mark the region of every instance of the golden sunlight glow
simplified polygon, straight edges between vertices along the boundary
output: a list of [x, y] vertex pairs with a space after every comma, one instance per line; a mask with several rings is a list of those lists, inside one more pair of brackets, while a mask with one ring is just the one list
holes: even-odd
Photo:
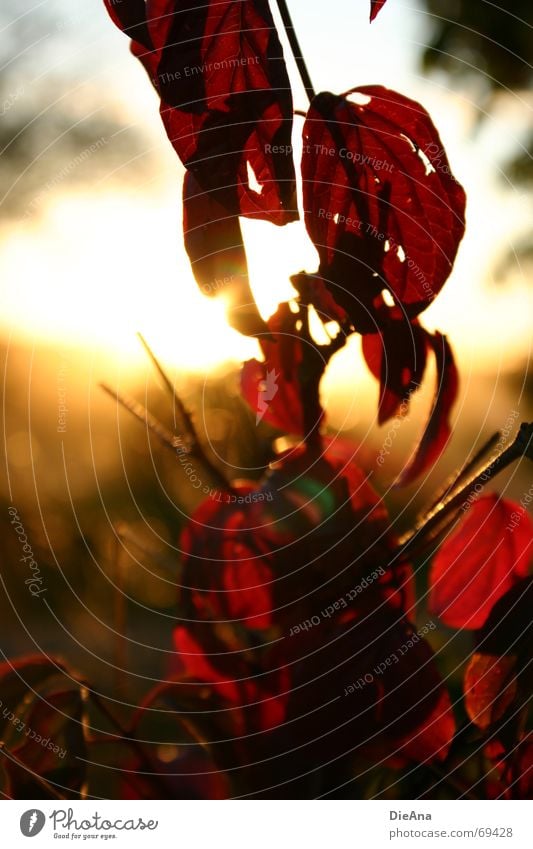
[[199, 293], [180, 242], [179, 209], [167, 209], [127, 195], [64, 195], [49, 209], [44, 220], [16, 228], [4, 243], [0, 263], [2, 274], [3, 325], [12, 327], [16, 335], [42, 342], [107, 351], [109, 358], [123, 357], [132, 369], [139, 369], [147, 361], [135, 335], [138, 330], [151, 342], [161, 357], [188, 371], [205, 371], [223, 362], [255, 356], [257, 343], [243, 337], [226, 324], [223, 302], [206, 299]]

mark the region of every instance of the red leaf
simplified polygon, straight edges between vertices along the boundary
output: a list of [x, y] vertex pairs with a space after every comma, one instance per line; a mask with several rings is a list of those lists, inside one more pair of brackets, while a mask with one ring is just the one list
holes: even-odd
[[478, 650], [486, 653], [497, 654], [514, 653], [520, 655], [527, 653], [533, 637], [533, 621], [531, 617], [531, 611], [533, 607], [533, 577], [517, 581], [494, 605], [484, 625], [477, 635], [476, 643]]
[[[278, 458], [257, 488], [248, 490], [234, 484], [234, 490], [204, 501], [185, 526], [180, 542], [183, 558], [180, 605], [189, 619], [218, 622], [234, 629], [240, 627], [237, 637], [239, 645], [243, 643], [242, 625], [258, 630], [273, 626], [288, 631], [291, 626], [313, 614], [318, 605], [326, 606], [346, 594], [364, 577], [360, 593], [351, 594], [350, 609], [363, 603], [371, 608], [385, 594], [399, 594], [397, 582], [381, 584], [387, 572], [378, 565], [387, 563], [391, 546], [388, 518], [384, 504], [369, 484], [368, 476], [353, 463], [354, 447], [349, 450], [335, 441], [321, 454], [299, 447]], [[402, 599], [406, 596], [410, 575], [403, 573]]]
[[[369, 318], [380, 319], [374, 304], [385, 286], [411, 318], [428, 306], [440, 290], [450, 273], [464, 229], [465, 193], [452, 174], [438, 134], [428, 114], [420, 104], [382, 86], [365, 86], [339, 97], [327, 92], [315, 96], [308, 113], [303, 130], [304, 145], [302, 162], [303, 190], [306, 226], [320, 256], [320, 271], [336, 300], [346, 309], [361, 332], [376, 332]], [[351, 94], [358, 102], [347, 99]]]
[[[235, 707], [241, 709], [239, 733], [265, 731], [283, 722], [285, 718], [286, 691], [288, 687], [288, 673], [283, 669], [276, 670], [272, 673], [254, 676], [241, 655], [234, 656], [217, 653], [212, 660], [202, 643], [192, 634], [190, 628], [179, 627], [174, 630], [174, 644], [187, 675], [209, 684], [225, 700]], [[208, 637], [208, 626], [204, 625], [202, 631], [202, 641]], [[240, 719], [235, 715], [235, 722]]]
[[345, 310], [339, 306], [327, 288], [321, 277], [303, 272], [291, 276], [291, 282], [300, 295], [300, 303], [307, 305], [312, 305], [317, 312], [322, 322], [325, 323], [333, 321], [338, 323], [341, 328], [347, 328], [348, 320], [348, 316]]
[[251, 336], [269, 331], [259, 313], [249, 283], [247, 260], [238, 216], [229, 213], [218, 199], [219, 192], [203, 192], [192, 172], [187, 172], [184, 179], [183, 198], [183, 219], [184, 241], [194, 276], [202, 293], [211, 297], [221, 297], [227, 302], [229, 323], [241, 332]]
[[374, 20], [385, 4], [386, 0], [371, 0], [371, 4], [370, 19], [371, 23]]
[[431, 412], [419, 445], [398, 479], [397, 485], [406, 485], [410, 483], [432, 466], [444, 450], [451, 434], [450, 413], [457, 396], [459, 379], [452, 350], [446, 338], [437, 331], [434, 335], [426, 334], [427, 340], [435, 355], [437, 371], [437, 389]]
[[464, 678], [465, 707], [470, 720], [481, 729], [486, 730], [500, 720], [516, 696], [517, 688], [515, 673], [516, 659], [513, 655], [496, 656], [488, 654], [475, 653], [470, 660]]
[[300, 389], [299, 370], [302, 360], [302, 342], [297, 333], [298, 315], [291, 312], [289, 304], [280, 304], [277, 311], [268, 321], [268, 328], [273, 335], [272, 339], [261, 338], [260, 343], [265, 359], [262, 363], [254, 359], [244, 363], [241, 376], [241, 386], [243, 398], [256, 413], [256, 424], [263, 420], [272, 426], [289, 433], [302, 435], [304, 431], [304, 414]]
[[378, 409], [378, 423], [382, 424], [400, 412], [402, 414], [407, 412], [410, 397], [419, 387], [424, 375], [427, 356], [427, 332], [417, 324], [412, 324], [407, 321], [393, 320], [378, 334], [365, 334], [362, 339], [362, 349], [365, 360], [371, 372], [380, 382], [380, 395]]
[[[228, 211], [284, 224], [297, 218], [294, 166], [291, 153], [292, 97], [281, 46], [267, 0], [212, 0], [202, 4], [172, 0], [147, 0], [145, 17], [153, 50], [144, 50], [137, 40], [132, 44], [133, 51], [144, 64], [161, 98], [161, 116], [170, 140], [184, 165], [193, 171], [205, 192], [220, 188], [222, 201]], [[129, 12], [119, 12], [109, 0], [108, 7], [116, 23], [126, 31], [132, 8], [139, 12], [138, 3], [122, 3]]]
[[[293, 687], [288, 706], [288, 718], [294, 721], [294, 733], [298, 732], [298, 718], [304, 740], [320, 740], [325, 736], [331, 758], [347, 750], [347, 746], [363, 745], [376, 739], [387, 740], [391, 750], [400, 751], [417, 762], [445, 758], [455, 731], [455, 724], [449, 698], [434, 662], [434, 655], [427, 642], [415, 634], [411, 626], [397, 617], [396, 612], [383, 605], [360, 620], [340, 625], [336, 623], [317, 641], [312, 639], [313, 631], [301, 637], [298, 653], [292, 661]], [[292, 637], [288, 649], [296, 652], [296, 638]]]
[[[479, 629], [484, 625], [494, 604], [520, 579], [527, 576], [533, 532], [533, 523], [521, 506], [492, 494], [476, 501], [458, 526], [443, 543], [433, 562], [430, 574], [430, 608], [447, 625], [457, 628]], [[519, 517], [516, 527], [512, 527], [512, 516]]]
[[407, 737], [405, 742], [398, 751], [398, 754], [403, 754], [419, 762], [427, 762], [433, 760], [443, 760], [447, 757], [455, 732], [456, 725], [448, 691], [442, 686], [439, 691], [438, 700], [430, 713], [423, 721], [419, 728], [413, 733]]
[[129, 36], [138, 49], [151, 49], [152, 45], [148, 30], [146, 19], [146, 7], [145, 0], [122, 0], [117, 3], [117, 0], [103, 0], [109, 14], [115, 25]]

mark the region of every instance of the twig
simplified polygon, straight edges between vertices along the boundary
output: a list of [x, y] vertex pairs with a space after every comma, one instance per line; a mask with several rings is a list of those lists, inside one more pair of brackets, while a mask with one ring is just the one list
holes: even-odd
[[483, 486], [516, 460], [524, 456], [533, 459], [533, 423], [522, 423], [517, 435], [512, 443], [484, 468], [469, 479], [467, 483], [455, 490], [429, 511], [422, 521], [416, 524], [414, 529], [410, 531], [399, 540], [398, 547], [402, 558], [412, 553], [415, 543], [419, 543], [422, 538], [426, 539], [437, 531], [444, 522], [449, 522], [452, 514], [467, 500], [475, 493], [478, 486]]
[[301, 49], [292, 21], [288, 7], [285, 0], [277, 0], [277, 3], [284, 27], [305, 91], [310, 102], [314, 99], [315, 95], [314, 88]]
[[127, 659], [127, 645], [125, 639], [125, 635], [127, 619], [126, 599], [124, 593], [124, 567], [122, 557], [122, 549], [123, 535], [120, 527], [115, 527], [115, 534], [114, 579], [116, 587], [114, 594], [114, 602], [115, 650], [115, 665], [117, 669], [117, 691], [120, 697], [124, 696], [126, 690], [125, 683], [125, 670]]
[[191, 453], [191, 449], [185, 446], [181, 437], [175, 436], [141, 404], [134, 399], [119, 393], [104, 383], [100, 383], [101, 388], [149, 429], [159, 438], [163, 445], [171, 450], [174, 454], [183, 455], [183, 453]]
[[421, 520], [425, 517], [442, 501], [453, 494], [461, 483], [467, 479], [474, 471], [482, 460], [497, 444], [501, 437], [501, 433], [497, 430], [481, 447], [470, 460], [467, 460], [464, 465], [445, 482], [431, 503], [419, 518]]
[[173, 401], [175, 424], [176, 428], [186, 436], [191, 442], [192, 446], [196, 446], [198, 441], [193, 423], [191, 417], [180, 398], [176, 393], [175, 388], [153, 351], [140, 331], [137, 335], [143, 347], [157, 371], [161, 377]]

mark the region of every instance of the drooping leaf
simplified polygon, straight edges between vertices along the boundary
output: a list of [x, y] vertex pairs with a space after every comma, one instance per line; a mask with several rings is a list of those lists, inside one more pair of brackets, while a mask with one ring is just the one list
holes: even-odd
[[417, 324], [397, 319], [387, 324], [379, 334], [367, 334], [362, 337], [362, 350], [367, 365], [372, 373], [380, 383], [380, 392], [378, 408], [378, 423], [382, 424], [399, 413], [403, 414], [407, 413], [409, 400], [413, 393], [418, 390], [424, 375], [427, 357], [427, 332]]
[[512, 655], [497, 656], [488, 654], [474, 653], [465, 672], [464, 681], [465, 707], [470, 720], [484, 731], [489, 728], [501, 719], [516, 696], [517, 688], [515, 673], [516, 665], [516, 657]]
[[269, 331], [259, 313], [249, 283], [247, 260], [238, 216], [229, 213], [218, 199], [219, 192], [203, 192], [193, 173], [189, 171], [185, 174], [183, 194], [183, 218], [184, 242], [191, 264], [192, 270], [201, 292], [210, 297], [222, 297], [227, 305], [229, 323], [241, 332], [251, 336]]
[[[527, 576], [533, 538], [533, 523], [524, 509], [519, 505], [493, 494], [475, 501], [460, 523], [442, 544], [433, 562], [430, 574], [430, 609], [447, 625], [458, 628], [477, 629], [482, 628], [495, 604], [518, 580]], [[513, 516], [518, 517], [516, 525], [512, 526]]]
[[385, 4], [386, 0], [371, 0], [371, 4], [370, 19], [371, 23], [374, 20]]
[[[138, 36], [141, 28], [136, 17], [143, 11], [138, 2], [124, 0], [125, 11], [120, 11], [108, 0], [112, 19], [123, 29], [138, 39], [132, 43], [133, 52], [144, 64], [161, 99], [161, 116], [170, 141], [185, 166], [193, 171], [204, 191], [220, 190], [219, 198], [228, 211], [281, 224], [297, 219], [294, 166], [291, 153], [292, 97], [281, 46], [267, 0], [250, 0], [244, 3], [239, 0], [211, 0], [202, 4], [172, 0], [146, 0], [145, 18], [150, 40], [148, 49]], [[133, 30], [128, 28], [132, 18], [137, 22]]]
[[381, 291], [386, 287], [410, 317], [416, 316], [431, 303], [449, 276], [464, 229], [465, 193], [452, 174], [438, 134], [428, 114], [420, 104], [382, 86], [364, 86], [338, 96], [326, 92], [315, 96], [304, 123], [302, 168], [306, 227], [320, 255], [320, 272], [338, 303], [345, 308], [360, 332], [374, 332], [379, 316], [376, 304], [381, 305]]
[[450, 414], [457, 396], [459, 381], [458, 373], [451, 347], [446, 337], [437, 331], [432, 335], [426, 333], [426, 339], [435, 356], [437, 377], [436, 392], [431, 411], [421, 439], [413, 455], [404, 468], [397, 482], [398, 485], [406, 485], [410, 483], [431, 467], [437, 460], [445, 448], [451, 434]]

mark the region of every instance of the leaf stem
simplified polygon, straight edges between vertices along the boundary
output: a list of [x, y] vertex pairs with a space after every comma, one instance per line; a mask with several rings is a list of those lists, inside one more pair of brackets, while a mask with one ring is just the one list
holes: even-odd
[[314, 99], [315, 95], [314, 89], [301, 49], [286, 1], [287, 0], [277, 0], [277, 3], [284, 27], [305, 91], [310, 102]]

